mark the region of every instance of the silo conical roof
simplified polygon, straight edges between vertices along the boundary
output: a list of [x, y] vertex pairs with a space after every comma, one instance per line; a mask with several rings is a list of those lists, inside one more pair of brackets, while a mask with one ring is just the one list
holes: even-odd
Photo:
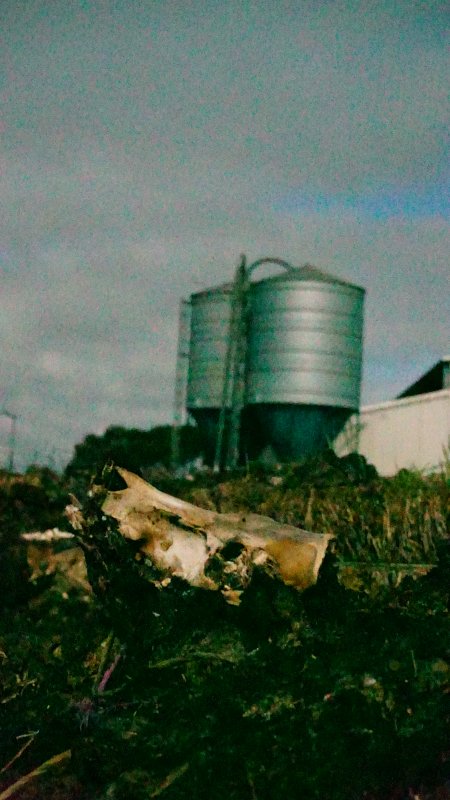
[[294, 267], [279, 274], [261, 279], [261, 282], [283, 282], [291, 280], [296, 281], [312, 281], [351, 287], [365, 291], [363, 288], [358, 286], [333, 275], [308, 263], [299, 267]]

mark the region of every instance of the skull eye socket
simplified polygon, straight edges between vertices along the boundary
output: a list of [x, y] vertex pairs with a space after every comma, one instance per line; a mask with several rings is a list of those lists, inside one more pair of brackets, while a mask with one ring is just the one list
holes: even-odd
[[245, 548], [243, 544], [235, 541], [231, 541], [225, 545], [220, 554], [224, 561], [231, 561], [236, 559], [241, 553]]

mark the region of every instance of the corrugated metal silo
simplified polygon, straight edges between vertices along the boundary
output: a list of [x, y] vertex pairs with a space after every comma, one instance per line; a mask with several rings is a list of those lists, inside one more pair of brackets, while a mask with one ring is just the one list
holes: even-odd
[[364, 290], [308, 265], [252, 284], [250, 292], [250, 313], [247, 357], [245, 445], [251, 457], [270, 444], [278, 457], [295, 459], [324, 447], [333, 440], [353, 410], [359, 406], [361, 380]]
[[334, 278], [312, 267], [303, 267], [254, 283], [251, 287], [251, 315], [249, 323], [247, 387], [247, 403], [302, 403], [333, 406], [355, 409], [359, 406], [361, 375], [363, 311], [364, 290]]
[[191, 296], [191, 326], [187, 388], [187, 408], [199, 427], [207, 444], [207, 461], [213, 460], [218, 419], [223, 400], [223, 393], [230, 324], [233, 285], [228, 283], [221, 286], [196, 293]]
[[[296, 460], [327, 445], [339, 432], [352, 412], [359, 407], [361, 376], [364, 290], [308, 265], [250, 284], [248, 295], [248, 321], [245, 408], [242, 423], [242, 452], [250, 458], [257, 458], [268, 445], [280, 460]], [[223, 400], [233, 292], [233, 284], [227, 284], [191, 295], [191, 331], [187, 396], [187, 409], [196, 421], [209, 443], [207, 459], [212, 461], [217, 433], [217, 425]]]

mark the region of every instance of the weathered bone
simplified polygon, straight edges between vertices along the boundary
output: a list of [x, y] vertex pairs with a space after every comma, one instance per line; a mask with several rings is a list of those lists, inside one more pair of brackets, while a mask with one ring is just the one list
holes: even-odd
[[[141, 543], [141, 551], [148, 556], [167, 581], [174, 576], [183, 578], [193, 586], [214, 590], [221, 590], [227, 602], [235, 604], [239, 602], [240, 595], [250, 579], [253, 567], [258, 566], [278, 575], [283, 582], [302, 590], [315, 583], [331, 535], [313, 533], [288, 525], [281, 524], [268, 517], [255, 514], [221, 513], [203, 509], [162, 492], [127, 470], [116, 468], [127, 485], [126, 489], [109, 492], [102, 506], [103, 512], [119, 521], [119, 530], [125, 537]], [[213, 556], [220, 558], [224, 547], [231, 542], [241, 544], [241, 550], [236, 558], [229, 560], [223, 557], [218, 577], [211, 577], [204, 571]]]

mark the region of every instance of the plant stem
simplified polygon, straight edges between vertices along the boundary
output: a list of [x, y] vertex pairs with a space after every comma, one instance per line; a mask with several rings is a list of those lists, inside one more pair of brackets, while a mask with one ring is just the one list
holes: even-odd
[[6, 800], [11, 797], [22, 787], [34, 778], [39, 776], [44, 773], [50, 768], [66, 760], [71, 757], [71, 750], [69, 749], [52, 757], [26, 775], [16, 781], [6, 789], [0, 793], [0, 800]]

